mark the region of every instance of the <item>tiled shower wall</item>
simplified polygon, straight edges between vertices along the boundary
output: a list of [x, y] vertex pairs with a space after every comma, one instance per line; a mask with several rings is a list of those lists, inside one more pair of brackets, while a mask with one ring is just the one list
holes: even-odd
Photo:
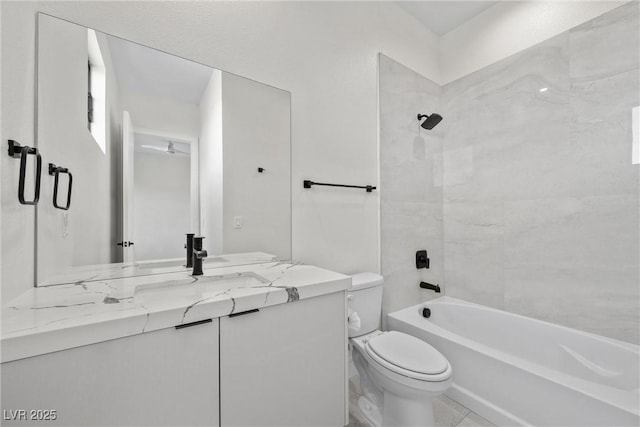
[[[445, 120], [429, 134], [421, 134], [429, 146], [422, 164], [399, 159], [401, 144], [410, 145], [418, 130], [399, 127], [392, 133], [395, 109], [385, 107], [394, 91], [389, 89], [392, 67], [380, 64], [382, 268], [390, 287], [385, 288], [387, 307], [392, 309], [417, 303], [425, 297], [412, 290], [402, 297], [395, 294], [418, 284], [406, 282], [416, 270], [396, 260], [398, 252], [413, 250], [414, 243], [409, 237], [411, 221], [442, 228], [443, 253], [432, 257], [435, 278], [444, 277], [445, 294], [630, 342], [639, 343], [640, 281], [640, 166], [631, 163], [631, 108], [640, 105], [638, 3], [633, 2], [445, 86], [439, 99], [437, 84], [430, 91], [434, 98], [414, 108], [441, 112]], [[402, 211], [396, 213], [397, 201], [407, 190], [403, 182], [423, 178], [429, 190], [430, 211], [422, 209], [419, 199], [403, 200]], [[413, 238], [430, 245], [431, 236], [419, 229]], [[394, 78], [403, 83], [408, 70], [397, 67]], [[441, 188], [437, 172], [442, 167]], [[423, 78], [425, 88], [433, 83]], [[438, 213], [439, 196], [442, 210]], [[412, 168], [428, 168], [419, 172]]]
[[[442, 128], [437, 127], [432, 131], [419, 130], [417, 114], [429, 114], [440, 111], [442, 90], [440, 86], [387, 57], [380, 53], [379, 60], [380, 151], [381, 245], [381, 270], [385, 279], [383, 309], [383, 320], [388, 313], [437, 296], [433, 292], [419, 289], [420, 280], [442, 285], [444, 275], [441, 170], [442, 142]], [[421, 249], [427, 250], [430, 261], [430, 269], [417, 270], [415, 266], [415, 252]]]

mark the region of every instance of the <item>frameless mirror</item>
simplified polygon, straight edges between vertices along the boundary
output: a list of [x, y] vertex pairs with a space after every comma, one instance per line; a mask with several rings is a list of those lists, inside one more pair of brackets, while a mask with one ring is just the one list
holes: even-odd
[[[43, 175], [40, 203], [37, 208], [37, 286], [91, 279], [86, 275], [101, 269], [127, 271], [121, 275], [147, 274], [152, 267], [181, 268], [185, 257], [185, 233], [203, 234], [211, 263], [225, 259], [219, 254], [263, 252], [288, 260], [291, 255], [290, 170], [290, 93], [273, 87], [40, 13], [38, 17], [37, 107], [37, 143], [47, 171], [49, 162], [70, 172], [61, 175], [56, 190], [54, 176]], [[68, 200], [69, 175], [72, 179], [71, 195]]]

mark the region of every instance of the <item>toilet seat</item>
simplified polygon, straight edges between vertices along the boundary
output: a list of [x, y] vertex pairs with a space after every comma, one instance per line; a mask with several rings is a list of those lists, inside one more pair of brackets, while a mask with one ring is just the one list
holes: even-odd
[[412, 336], [396, 331], [389, 331], [370, 338], [365, 345], [365, 351], [376, 363], [393, 372], [403, 376], [423, 381], [445, 381], [450, 377], [451, 369], [447, 359], [437, 350], [427, 343]]

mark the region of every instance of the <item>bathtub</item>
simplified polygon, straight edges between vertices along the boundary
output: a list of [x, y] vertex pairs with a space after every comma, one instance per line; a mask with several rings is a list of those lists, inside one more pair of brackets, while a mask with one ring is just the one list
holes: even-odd
[[[444, 296], [437, 299], [389, 314], [387, 321], [388, 329], [401, 331], [424, 340], [440, 351], [453, 366], [453, 385], [445, 394], [499, 426], [640, 426], [639, 399], [639, 346]], [[430, 308], [431, 316], [427, 319], [422, 316], [422, 308]]]

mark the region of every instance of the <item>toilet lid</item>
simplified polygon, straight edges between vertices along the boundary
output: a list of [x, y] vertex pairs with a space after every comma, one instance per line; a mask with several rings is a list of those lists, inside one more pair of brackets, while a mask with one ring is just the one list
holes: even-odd
[[412, 336], [396, 331], [390, 331], [374, 337], [368, 341], [368, 348], [381, 358], [390, 363], [400, 368], [422, 374], [435, 375], [443, 373], [449, 366], [447, 359], [437, 350], [426, 342]]

